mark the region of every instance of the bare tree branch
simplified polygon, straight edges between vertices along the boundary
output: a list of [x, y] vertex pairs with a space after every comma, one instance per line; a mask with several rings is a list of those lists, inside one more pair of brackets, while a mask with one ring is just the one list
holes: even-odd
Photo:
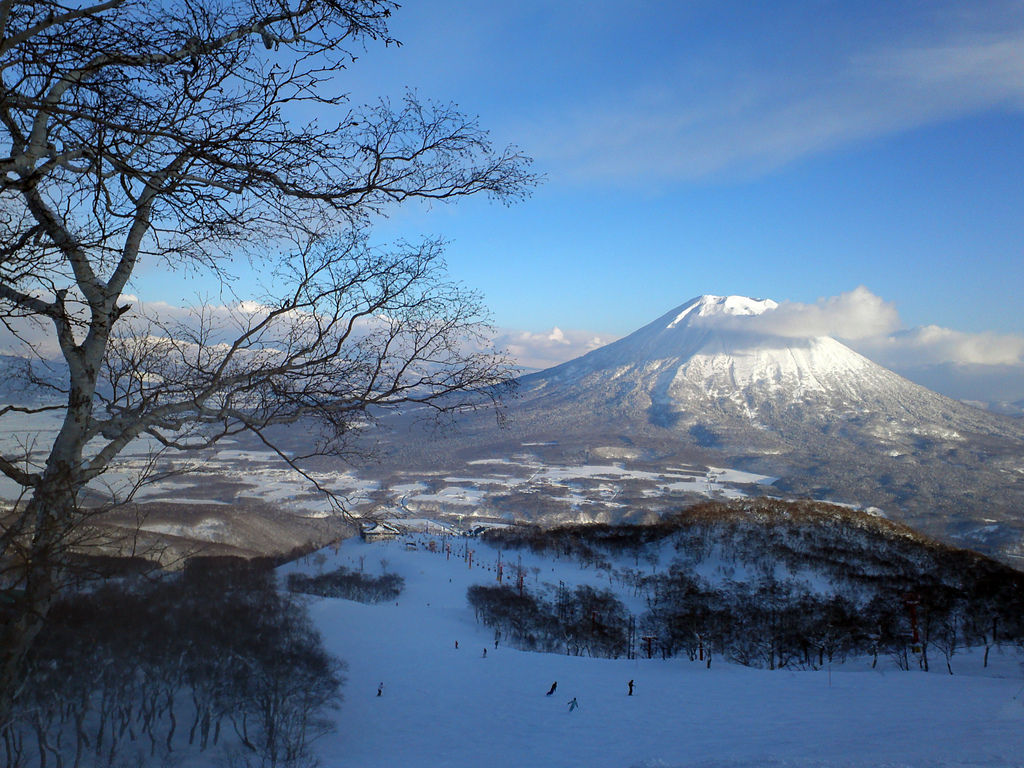
[[[480, 193], [506, 203], [526, 195], [537, 180], [516, 148], [494, 149], [478, 124], [450, 105], [432, 104], [408, 93], [399, 104], [348, 105], [331, 82], [367, 43], [393, 44], [385, 23], [397, 5], [390, 0], [120, 0], [75, 4], [52, 0], [0, 0], [0, 323], [31, 348], [28, 329], [49, 329], [47, 340], [34, 348], [36, 366], [50, 366], [50, 349], [61, 357], [58, 375], [26, 374], [42, 391], [61, 394], [61, 422], [52, 440], [0, 456], [0, 473], [24, 488], [24, 502], [0, 521], [0, 589], [16, 598], [15, 619], [0, 627], [0, 729], [17, 689], [18, 666], [62, 583], [70, 553], [98, 509], [84, 500], [132, 442], [145, 435], [169, 450], [211, 446], [230, 435], [252, 432], [316, 486], [326, 490], [301, 464], [314, 455], [350, 456], [355, 429], [389, 409], [416, 402], [442, 415], [492, 402], [511, 376], [507, 362], [480, 343], [488, 328], [479, 298], [446, 278], [439, 241], [375, 249], [367, 242], [370, 219], [407, 200], [446, 201]], [[124, 294], [141, 264], [211, 275], [226, 289], [241, 263], [252, 262], [268, 275], [266, 295], [221, 307], [201, 306], [189, 317], [153, 316]], [[271, 428], [315, 422], [321, 439], [300, 457], [275, 448]], [[302, 104], [315, 107], [327, 128], [288, 119]], [[0, 423], [34, 408], [0, 403]]]

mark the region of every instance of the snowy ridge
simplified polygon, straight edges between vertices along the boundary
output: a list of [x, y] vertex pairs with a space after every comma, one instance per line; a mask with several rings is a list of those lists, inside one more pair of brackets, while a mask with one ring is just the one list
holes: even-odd
[[811, 392], [824, 393], [836, 387], [845, 387], [845, 383], [872, 373], [874, 364], [831, 338], [821, 338], [777, 348], [759, 348], [733, 349], [727, 354], [696, 353], [680, 367], [675, 379], [695, 384], [710, 382], [714, 385], [727, 387], [729, 391], [760, 385], [786, 393], [789, 400], [796, 400]]
[[740, 316], [760, 315], [767, 311], [777, 308], [778, 304], [772, 300], [756, 299], [738, 296], [719, 296], [705, 295], [692, 300], [679, 308], [677, 316], [668, 327], [674, 327], [686, 319], [694, 317], [703, 318], [725, 315]]

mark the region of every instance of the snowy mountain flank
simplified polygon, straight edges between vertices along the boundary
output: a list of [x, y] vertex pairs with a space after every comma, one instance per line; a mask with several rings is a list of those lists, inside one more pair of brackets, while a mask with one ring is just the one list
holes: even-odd
[[828, 337], [804, 337], [777, 314], [775, 301], [735, 296], [699, 296], [626, 337], [552, 369], [522, 377], [517, 397], [508, 402], [507, 429], [497, 429], [492, 418], [470, 418], [444, 444], [442, 455], [428, 445], [399, 447], [403, 462], [413, 456], [441, 464], [528, 452], [548, 463], [591, 463], [618, 458], [638, 467], [665, 467], [676, 461], [728, 467], [778, 478], [765, 493], [823, 499], [881, 510], [931, 534], [1019, 563], [1024, 549], [1024, 425], [1019, 420], [979, 410], [916, 385]]
[[[874, 363], [830, 337], [800, 338], [773, 333], [770, 317], [776, 302], [738, 297], [700, 296], [621, 340], [572, 361], [522, 379], [526, 398], [592, 393], [611, 407], [642, 407], [649, 422], [659, 426], [686, 427], [707, 426], [708, 421], [738, 418], [757, 427], [778, 428], [772, 422], [789, 417], [798, 422], [839, 423], [880, 414], [895, 426], [879, 430], [879, 438], [897, 432], [923, 432], [951, 438], [947, 428], [1015, 432], [997, 425], [1002, 422], [912, 383]], [[937, 432], [924, 424], [939, 424]]]

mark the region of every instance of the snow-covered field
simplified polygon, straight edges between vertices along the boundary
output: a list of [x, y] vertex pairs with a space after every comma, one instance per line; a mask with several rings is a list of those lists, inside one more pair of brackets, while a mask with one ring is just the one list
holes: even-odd
[[[406, 578], [406, 588], [396, 604], [367, 605], [332, 599], [312, 599], [311, 612], [332, 653], [348, 661], [349, 669], [336, 731], [318, 743], [324, 765], [360, 768], [412, 766], [633, 768], [788, 766], [811, 768], [1024, 766], [1024, 683], [1017, 653], [1008, 649], [994, 655], [988, 669], [982, 669], [980, 655], [955, 655], [952, 676], [944, 672], [902, 672], [882, 661], [876, 671], [865, 660], [816, 671], [766, 671], [713, 662], [711, 667], [683, 659], [612, 660], [523, 652], [495, 643], [493, 631], [476, 622], [465, 596], [470, 583], [495, 583], [497, 552], [478, 540], [468, 540], [474, 556], [472, 569], [458, 553], [467, 540], [453, 538], [453, 553], [431, 552], [423, 545], [431, 538], [421, 534], [415, 551], [401, 541], [369, 544], [349, 539], [319, 567], [312, 558], [284, 567], [281, 572], [327, 570], [343, 565], [379, 574], [383, 567]], [[599, 573], [567, 560], [544, 560], [523, 552], [527, 583], [599, 583]], [[575, 697], [580, 708], [569, 713], [567, 703]], [[505, 552], [504, 559], [518, 562], [518, 553]], [[627, 696], [629, 680], [635, 680], [635, 695]], [[544, 695], [557, 680], [555, 695]]]
[[[697, 466], [665, 468], [657, 472], [608, 461], [570, 465], [546, 464], [534, 456], [522, 455], [510, 458], [472, 462], [474, 475], [457, 476], [442, 472], [403, 472], [383, 483], [352, 470], [310, 472], [319, 484], [343, 498], [348, 510], [367, 511], [381, 504], [417, 517], [421, 511], [436, 516], [439, 512], [476, 517], [508, 517], [508, 512], [495, 510], [493, 500], [513, 492], [542, 497], [568, 520], [576, 520], [575, 514], [584, 508], [591, 517], [617, 514], [627, 507], [619, 497], [627, 483], [639, 483], [644, 486], [631, 501], [632, 506], [648, 502], [655, 507], [679, 503], [680, 496], [731, 499], [751, 496], [751, 487], [770, 484], [778, 478], [727, 468]], [[333, 509], [330, 501], [268, 450], [241, 450], [226, 439], [221, 447], [176, 459], [178, 471], [188, 467], [190, 472], [147, 484], [133, 493], [137, 502], [171, 504], [229, 504], [240, 498], [258, 499], [301, 517], [327, 516]], [[29, 417], [15, 413], [8, 432], [0, 434], [0, 451], [16, 453], [28, 444], [34, 446], [37, 461], [42, 462], [60, 424], [53, 414]], [[129, 447], [118, 463], [94, 484], [97, 491], [123, 495], [150, 465], [150, 453], [156, 447], [143, 439]], [[9, 479], [0, 476], [0, 500], [16, 499], [22, 490]], [[220, 497], [210, 496], [211, 484], [220, 484]]]

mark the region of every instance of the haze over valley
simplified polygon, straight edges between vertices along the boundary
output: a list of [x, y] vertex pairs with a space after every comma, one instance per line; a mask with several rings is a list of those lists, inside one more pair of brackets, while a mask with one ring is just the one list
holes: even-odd
[[[115, 511], [107, 520], [139, 541], [181, 552], [197, 547], [210, 553], [282, 551], [348, 534], [337, 504], [353, 515], [399, 520], [433, 519], [465, 530], [477, 524], [611, 522], [649, 523], [701, 500], [766, 496], [828, 500], [904, 522], [932, 535], [1018, 564], [1024, 553], [1024, 425], [1018, 420], [984, 411], [935, 394], [884, 369], [831, 338], [793, 338], [772, 325], [773, 301], [704, 295], [674, 309], [629, 336], [572, 361], [521, 379], [497, 418], [490, 408], [461, 415], [452, 426], [436, 429], [414, 412], [383, 418], [384, 431], [369, 430], [364, 446], [376, 452], [354, 466], [322, 458], [310, 477], [338, 496], [334, 503], [255, 440], [223, 441], [214, 450], [162, 459], [162, 470], [184, 472], [138, 490], [133, 499], [146, 516], [136, 539], [137, 512]], [[127, 487], [133, 472], [147, 465], [152, 446], [142, 442], [132, 448], [125, 464], [102, 478], [110, 488]], [[304, 453], [316, 429], [279, 427], [277, 441], [287, 453]], [[47, 440], [27, 418], [5, 436], [8, 441]]]

